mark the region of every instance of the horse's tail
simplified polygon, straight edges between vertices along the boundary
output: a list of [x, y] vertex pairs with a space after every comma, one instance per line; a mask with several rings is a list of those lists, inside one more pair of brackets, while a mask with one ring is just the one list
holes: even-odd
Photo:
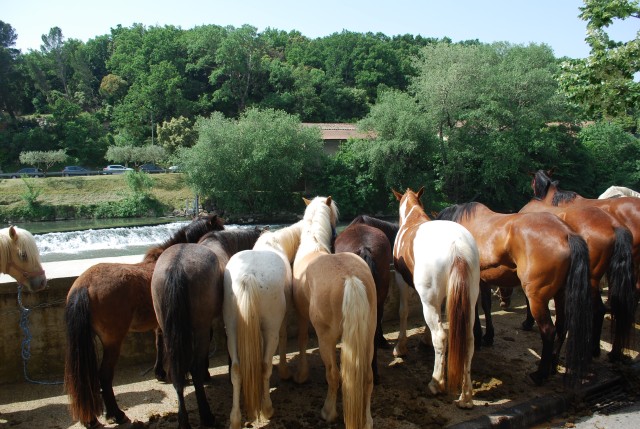
[[262, 381], [263, 371], [262, 357], [263, 341], [260, 326], [260, 317], [257, 304], [259, 299], [259, 283], [254, 275], [245, 274], [241, 276], [237, 298], [238, 309], [237, 328], [237, 338], [238, 354], [240, 366], [241, 382], [245, 409], [248, 415], [258, 417], [260, 413], [264, 386]]
[[568, 240], [571, 257], [571, 261], [565, 288], [565, 310], [566, 326], [568, 333], [566, 353], [567, 380], [570, 385], [575, 386], [585, 372], [591, 360], [592, 318], [592, 299], [589, 280], [589, 254], [587, 245], [584, 239], [576, 234], [570, 234]]
[[472, 281], [473, 277], [471, 263], [461, 254], [455, 254], [452, 263], [449, 275], [449, 287], [447, 293], [447, 318], [449, 329], [447, 368], [447, 390], [452, 391], [462, 384], [468, 352], [473, 354], [473, 348], [469, 347], [469, 337], [473, 335], [471, 329], [473, 316], [470, 292], [473, 288]]
[[350, 276], [345, 280], [342, 308], [343, 324], [342, 346], [340, 354], [344, 421], [346, 429], [365, 427], [365, 408], [366, 404], [365, 385], [368, 376], [372, 378], [371, 368], [372, 355], [369, 349], [373, 347], [373, 341], [369, 345], [370, 330], [376, 328], [369, 325], [370, 307], [364, 283], [358, 277]]
[[377, 272], [377, 267], [373, 256], [369, 247], [363, 246], [358, 249], [358, 254], [366, 263], [369, 268], [374, 279], [376, 280]]
[[67, 338], [65, 358], [64, 383], [65, 389], [69, 396], [70, 402], [69, 406], [72, 419], [77, 420], [84, 424], [88, 424], [103, 413], [103, 403], [100, 394], [100, 389], [96, 351], [94, 340], [94, 334], [91, 324], [90, 302], [87, 287], [79, 287], [72, 290], [68, 297], [65, 312], [65, 318]]
[[607, 272], [607, 277], [609, 285], [609, 300], [612, 318], [612, 335], [615, 344], [620, 346], [620, 351], [629, 347], [632, 334], [636, 301], [635, 296], [635, 278], [632, 255], [632, 235], [626, 227], [616, 227], [615, 232], [615, 242], [614, 249]]
[[178, 262], [168, 271], [159, 304], [161, 311], [161, 325], [163, 329], [163, 335], [166, 359], [169, 363], [170, 378], [176, 389], [184, 388], [186, 381], [186, 374], [190, 369], [193, 357], [193, 350], [192, 331], [190, 311], [190, 300], [187, 275], [182, 264]]

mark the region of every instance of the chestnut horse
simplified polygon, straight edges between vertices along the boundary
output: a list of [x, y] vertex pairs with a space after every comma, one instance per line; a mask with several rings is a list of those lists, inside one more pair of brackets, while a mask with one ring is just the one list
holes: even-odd
[[[629, 347], [633, 331], [634, 316], [632, 307], [626, 304], [634, 300], [635, 279], [633, 261], [632, 237], [631, 232], [608, 213], [595, 206], [572, 205], [563, 207], [549, 206], [534, 198], [520, 210], [521, 213], [532, 212], [550, 212], [560, 217], [577, 233], [585, 239], [589, 250], [590, 268], [590, 284], [592, 293], [593, 315], [592, 353], [594, 357], [600, 356], [600, 340], [605, 311], [600, 291], [600, 280], [606, 275], [609, 287], [608, 294], [612, 319], [612, 350], [609, 356], [614, 360], [623, 356], [623, 349]], [[524, 327], [530, 329], [533, 325], [533, 320], [528, 313]]]
[[[566, 351], [567, 381], [574, 385], [584, 373], [590, 357], [591, 317], [591, 297], [588, 280], [589, 268], [589, 256], [586, 242], [558, 217], [549, 213], [527, 213], [505, 214], [494, 212], [482, 204], [476, 202], [452, 206], [440, 212], [436, 218], [453, 220], [466, 227], [476, 239], [480, 252], [482, 291], [482, 304], [485, 315], [487, 335], [485, 342], [492, 343], [493, 331], [489, 285], [512, 288], [521, 285], [529, 301], [532, 314], [538, 324], [542, 341], [541, 359], [537, 370], [529, 375], [538, 386], [556, 371], [561, 347], [568, 330], [569, 334]], [[548, 303], [553, 298], [555, 303], [556, 322], [554, 327]], [[476, 333], [480, 330], [479, 318], [476, 318]]]
[[231, 256], [239, 251], [251, 249], [262, 231], [256, 228], [216, 231], [205, 234], [196, 244], [190, 243], [176, 244], [168, 248], [159, 256], [151, 280], [151, 293], [153, 301], [153, 308], [164, 337], [164, 352], [169, 370], [169, 376], [178, 396], [178, 428], [183, 429], [191, 428], [184, 400], [184, 388], [186, 384], [186, 373], [190, 373], [195, 390], [201, 425], [211, 427], [216, 423], [207, 401], [203, 383], [208, 372], [208, 355], [210, 340], [210, 332], [213, 319], [222, 313], [224, 290], [223, 284], [225, 267]]
[[[425, 321], [430, 331], [435, 354], [434, 371], [429, 386], [430, 391], [435, 394], [460, 387], [461, 393], [456, 405], [462, 408], [473, 408], [473, 393], [470, 371], [474, 348], [474, 336], [473, 329], [476, 303], [479, 291], [480, 271], [478, 248], [472, 234], [459, 224], [448, 221], [431, 221], [424, 211], [420, 198], [425, 188], [415, 192], [408, 188], [403, 195], [394, 189], [393, 193], [399, 202], [399, 231], [395, 240], [393, 252], [395, 269], [405, 279], [398, 286], [406, 289], [407, 284], [414, 287], [421, 299]], [[396, 348], [399, 353], [406, 352], [406, 320], [402, 323]], [[449, 326], [448, 340], [440, 317], [441, 307], [446, 298], [447, 319]], [[401, 293], [401, 298], [406, 299], [407, 293]], [[447, 359], [445, 385], [445, 356]]]
[[269, 380], [272, 373], [273, 356], [278, 345], [280, 361], [278, 368], [281, 380], [289, 378], [286, 357], [287, 329], [286, 318], [287, 306], [291, 305], [292, 281], [292, 264], [299, 245], [302, 226], [301, 221], [293, 225], [274, 231], [265, 231], [258, 239], [252, 250], [244, 250], [233, 255], [226, 266], [224, 277], [224, 292], [223, 315], [227, 337], [227, 344], [231, 363], [230, 372], [233, 389], [233, 402], [230, 418], [230, 429], [241, 429], [240, 393], [242, 390], [244, 407], [250, 423], [260, 416], [270, 420], [273, 414], [273, 408], [269, 390]]
[[[374, 353], [377, 357], [377, 347], [390, 348], [389, 344], [384, 337], [382, 327], [382, 320], [385, 301], [388, 294], [391, 271], [390, 266], [392, 262], [392, 247], [386, 235], [378, 228], [361, 223], [352, 222], [335, 238], [334, 249], [335, 253], [350, 252], [360, 256], [368, 265], [375, 282], [377, 303], [377, 316]], [[374, 382], [379, 382], [377, 366], [373, 366]]]
[[[67, 335], [65, 369], [65, 388], [69, 396], [71, 417], [88, 427], [98, 425], [97, 417], [103, 413], [103, 400], [107, 419], [121, 424], [129, 420], [117, 404], [112, 387], [114, 372], [124, 339], [129, 331], [144, 332], [156, 329], [157, 359], [154, 367], [156, 378], [163, 381], [165, 374], [162, 364], [162, 334], [157, 329], [158, 323], [154, 313], [150, 289], [151, 279], [157, 259], [164, 250], [177, 243], [197, 242], [206, 232], [223, 229], [223, 220], [214, 215], [195, 220], [182, 228], [161, 245], [149, 249], [140, 263], [133, 264], [113, 263], [99, 263], [89, 268], [76, 279], [68, 292], [65, 314]], [[93, 336], [99, 337], [103, 350], [99, 370]]]
[[[331, 253], [331, 246], [338, 215], [337, 208], [331, 197], [317, 197], [310, 201], [305, 199], [307, 206], [302, 220], [303, 226], [300, 246], [296, 255], [293, 267], [294, 280], [293, 299], [298, 319], [299, 366], [294, 379], [298, 384], [307, 380], [309, 371], [306, 350], [308, 342], [308, 325], [310, 320], [318, 337], [320, 355], [324, 363], [328, 390], [320, 416], [330, 423], [337, 418], [336, 402], [338, 388], [342, 383], [344, 425], [346, 429], [371, 429], [373, 425], [371, 413], [371, 396], [373, 388], [373, 375], [372, 366], [378, 365], [374, 360], [374, 343], [376, 316], [376, 295], [374, 279], [366, 263], [358, 256], [352, 253]], [[340, 373], [338, 369], [336, 355], [336, 344], [342, 338]]]
[[44, 289], [47, 285], [47, 280], [41, 264], [39, 251], [34, 238], [30, 232], [21, 228], [15, 226], [11, 226], [0, 230], [0, 273], [4, 273], [14, 278], [20, 287], [25, 287], [28, 292], [36, 292]]

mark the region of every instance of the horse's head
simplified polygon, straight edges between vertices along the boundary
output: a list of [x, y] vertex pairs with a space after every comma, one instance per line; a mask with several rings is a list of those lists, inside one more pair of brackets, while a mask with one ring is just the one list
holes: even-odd
[[553, 170], [538, 170], [537, 172], [528, 174], [532, 177], [531, 185], [535, 198], [540, 199], [544, 199], [549, 191], [550, 186], [554, 184], [551, 178], [552, 173], [553, 175]]
[[0, 267], [2, 271], [12, 277], [29, 292], [36, 292], [45, 288], [47, 284], [46, 276], [41, 264], [39, 252], [34, 237], [26, 230], [13, 226], [0, 230]]
[[424, 187], [421, 187], [419, 191], [415, 192], [409, 188], [407, 188], [404, 194], [392, 189], [394, 195], [400, 204], [399, 208], [400, 218], [400, 224], [403, 224], [406, 220], [407, 216], [411, 213], [413, 208], [417, 206], [420, 208], [420, 212], [424, 214], [424, 207], [420, 199], [424, 191]]

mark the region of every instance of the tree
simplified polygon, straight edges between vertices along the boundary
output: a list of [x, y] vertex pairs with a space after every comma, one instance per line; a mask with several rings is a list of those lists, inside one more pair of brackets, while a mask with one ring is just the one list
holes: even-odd
[[19, 158], [21, 163], [28, 165], [34, 165], [40, 167], [42, 164], [45, 174], [51, 166], [60, 163], [64, 163], [67, 159], [67, 153], [63, 150], [58, 150], [56, 151], [31, 151], [21, 152]]
[[192, 148], [179, 151], [180, 164], [187, 173], [187, 180], [194, 191], [202, 197], [213, 199], [218, 207], [238, 213], [271, 213], [289, 210], [294, 206], [293, 191], [303, 191], [302, 179], [310, 179], [308, 171], [322, 159], [322, 143], [319, 129], [314, 127], [302, 127], [298, 118], [279, 111], [250, 108], [236, 120], [224, 118], [220, 113], [215, 113], [208, 118], [199, 120], [196, 125], [199, 133], [198, 143]]
[[161, 147], [157, 145], [151, 145], [139, 146], [127, 145], [125, 146], [109, 146], [105, 155], [105, 159], [112, 162], [121, 163], [126, 166], [130, 163], [136, 166], [148, 162], [159, 163], [167, 158], [167, 152]]
[[13, 48], [17, 39], [17, 35], [10, 24], [0, 21], [0, 110], [5, 110], [11, 117], [15, 119], [15, 112], [19, 105], [20, 90], [19, 83], [21, 79], [19, 72], [16, 66], [19, 50]]
[[[640, 103], [640, 83], [635, 78], [640, 70], [640, 33], [637, 33], [636, 38], [626, 42], [613, 41], [605, 30], [617, 20], [640, 18], [640, 5], [637, 0], [584, 0], [584, 6], [580, 8], [580, 18], [587, 22], [587, 42], [591, 48], [589, 57], [584, 59], [569, 59], [562, 64], [562, 73], [559, 79], [561, 88], [571, 101], [583, 106], [591, 118], [610, 118], [628, 122], [628, 115], [635, 116], [636, 120]], [[637, 129], [638, 123], [631, 124], [632, 129]]]
[[178, 148], [182, 147], [186, 148], [191, 147], [196, 143], [198, 135], [190, 120], [182, 116], [163, 122], [158, 128], [158, 142], [169, 154], [173, 154]]

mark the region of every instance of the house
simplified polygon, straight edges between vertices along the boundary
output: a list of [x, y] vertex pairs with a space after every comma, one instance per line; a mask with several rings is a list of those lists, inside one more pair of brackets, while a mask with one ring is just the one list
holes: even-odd
[[327, 154], [332, 155], [338, 151], [340, 144], [351, 138], [373, 138], [375, 135], [358, 131], [356, 124], [342, 123], [302, 123], [303, 126], [308, 127], [319, 127], [321, 131], [324, 144], [324, 149]]

